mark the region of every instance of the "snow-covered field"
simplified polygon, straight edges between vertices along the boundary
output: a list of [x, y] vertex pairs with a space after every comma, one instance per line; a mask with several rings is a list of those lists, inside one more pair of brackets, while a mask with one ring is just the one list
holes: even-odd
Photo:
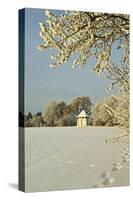
[[42, 128], [25, 128], [25, 162], [26, 166], [25, 175], [25, 187], [27, 192], [54, 190], [74, 189], [87, 188], [97, 187], [120, 186], [124, 186], [129, 184], [129, 150], [128, 137], [124, 137], [117, 143], [104, 143], [104, 139], [105, 140], [111, 137], [119, 135], [124, 134], [122, 130], [116, 127], [91, 127], [81, 128], [73, 127], [53, 128], [46, 127]]

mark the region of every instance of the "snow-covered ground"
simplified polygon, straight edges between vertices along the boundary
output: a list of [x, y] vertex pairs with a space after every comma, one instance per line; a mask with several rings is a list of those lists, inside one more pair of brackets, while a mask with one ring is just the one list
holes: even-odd
[[46, 127], [42, 128], [25, 128], [25, 162], [26, 166], [25, 175], [25, 187], [27, 192], [54, 190], [74, 189], [87, 188], [97, 187], [120, 186], [124, 186], [129, 184], [129, 150], [128, 137], [124, 137], [117, 143], [105, 143], [104, 140], [114, 136], [125, 134], [122, 130], [116, 127], [91, 127], [81, 128], [73, 127], [53, 128]]

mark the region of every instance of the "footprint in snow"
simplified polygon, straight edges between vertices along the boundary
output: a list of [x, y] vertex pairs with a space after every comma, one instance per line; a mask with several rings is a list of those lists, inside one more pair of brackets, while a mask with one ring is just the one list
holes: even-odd
[[122, 167], [123, 169], [123, 166], [121, 162], [117, 163], [114, 163], [112, 168], [111, 171], [116, 171], [121, 169]]
[[115, 171], [120, 170], [123, 166], [122, 165], [120, 166], [115, 166], [110, 170]]
[[106, 177], [102, 183], [105, 187], [106, 186], [111, 184], [116, 180], [114, 178], [110, 177], [107, 178]]

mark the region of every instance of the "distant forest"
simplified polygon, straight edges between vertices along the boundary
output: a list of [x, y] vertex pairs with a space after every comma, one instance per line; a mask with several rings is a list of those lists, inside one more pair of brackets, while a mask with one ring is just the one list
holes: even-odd
[[121, 105], [116, 98], [111, 96], [107, 97], [104, 98], [100, 100], [95, 104], [92, 103], [90, 97], [86, 96], [81, 96], [83, 97], [78, 97], [73, 100], [70, 104], [65, 104], [67, 103], [63, 101], [57, 102], [58, 101], [53, 101], [46, 105], [45, 110], [42, 112], [34, 113], [34, 114], [30, 112], [29, 113], [24, 115], [21, 111], [19, 114], [19, 126], [22, 127], [55, 127], [72, 126], [76, 126], [77, 122], [77, 115], [83, 110], [88, 114], [89, 118], [89, 124], [87, 125], [98, 126], [111, 126], [120, 125], [118, 120], [116, 116], [111, 112], [110, 111], [111, 109], [114, 110], [118, 109]]

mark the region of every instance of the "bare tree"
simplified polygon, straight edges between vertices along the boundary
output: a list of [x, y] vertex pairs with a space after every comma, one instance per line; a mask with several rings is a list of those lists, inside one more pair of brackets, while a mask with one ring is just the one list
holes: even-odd
[[82, 97], [78, 97], [73, 100], [71, 104], [72, 109], [73, 111], [73, 115], [76, 116], [83, 110], [90, 116], [91, 116], [91, 109], [92, 105], [90, 97], [86, 96], [80, 96]]
[[115, 109], [115, 107], [117, 103], [117, 101], [115, 97], [113, 97], [109, 96], [109, 97], [104, 98], [100, 100], [94, 105], [92, 113], [93, 117], [93, 125], [96, 126], [113, 126], [117, 124], [118, 124], [113, 112], [109, 110], [111, 109]]

